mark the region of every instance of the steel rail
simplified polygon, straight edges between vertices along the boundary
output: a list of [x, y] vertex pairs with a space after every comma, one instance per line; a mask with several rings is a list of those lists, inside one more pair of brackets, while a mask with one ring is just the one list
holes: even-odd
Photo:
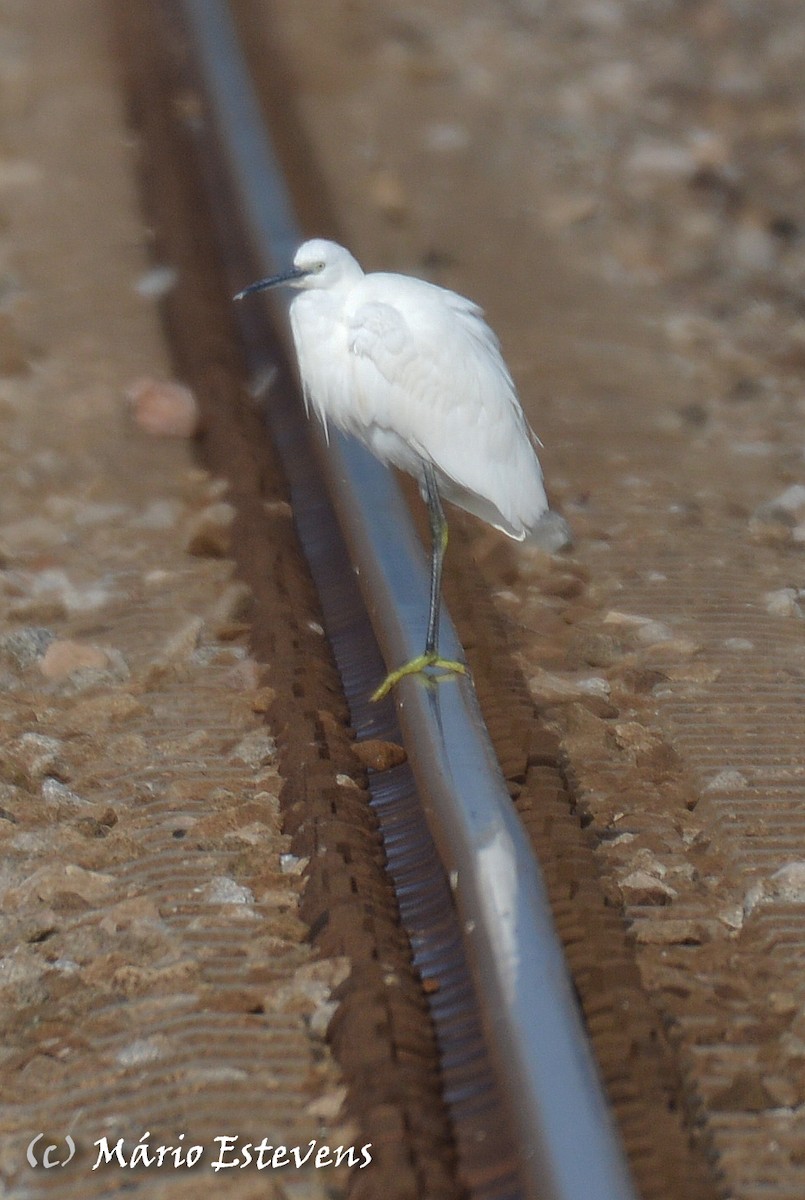
[[[516, 1127], [522, 1194], [534, 1200], [634, 1200], [635, 1193], [586, 1038], [538, 866], [505, 787], [470, 680], [455, 676], [431, 684], [416, 676], [403, 679], [394, 692], [407, 753], [439, 852], [449, 876], [464, 934], [466, 952], [499, 1080], [511, 1103]], [[422, 649], [428, 592], [426, 560], [395, 479], [354, 441], [333, 432], [327, 445], [319, 428], [313, 431], [326, 481], [381, 650], [389, 668], [415, 656]], [[180, 0], [201, 67], [208, 115], [227, 160], [226, 167], [258, 269], [267, 275], [287, 265], [302, 237], [241, 52], [231, 14], [224, 0]], [[443, 613], [439, 644], [447, 657], [462, 656], [449, 616]], [[373, 728], [373, 711], [367, 703], [352, 712], [358, 733]]]

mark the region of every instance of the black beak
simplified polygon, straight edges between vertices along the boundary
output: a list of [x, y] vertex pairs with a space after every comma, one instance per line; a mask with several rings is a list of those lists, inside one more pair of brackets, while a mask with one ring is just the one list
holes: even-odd
[[240, 300], [253, 293], [269, 289], [300, 278], [304, 277], [307, 273], [303, 268], [294, 267], [282, 273], [254, 283], [250, 285], [235, 295], [234, 300]]

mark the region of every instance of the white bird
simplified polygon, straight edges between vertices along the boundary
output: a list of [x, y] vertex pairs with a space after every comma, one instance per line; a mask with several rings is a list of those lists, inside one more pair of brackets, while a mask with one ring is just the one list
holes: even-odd
[[442, 569], [448, 535], [441, 497], [476, 515], [514, 539], [523, 540], [548, 508], [536, 447], [538, 443], [525, 418], [498, 341], [476, 304], [449, 290], [407, 275], [365, 272], [347, 249], [330, 241], [315, 238], [300, 245], [290, 270], [250, 285], [234, 298], [283, 284], [298, 290], [290, 306], [290, 320], [305, 400], [327, 430], [329, 422], [361, 440], [376, 457], [415, 476], [428, 508], [432, 535], [430, 603], [425, 653], [391, 672], [372, 697], [380, 700], [403, 676], [433, 667], [464, 674], [465, 664], [438, 657], [438, 630]]

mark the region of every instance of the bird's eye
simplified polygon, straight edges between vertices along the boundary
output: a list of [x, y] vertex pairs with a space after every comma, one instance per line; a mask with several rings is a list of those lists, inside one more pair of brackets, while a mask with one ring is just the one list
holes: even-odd
[[325, 263], [322, 261], [317, 261], [314, 265], [314, 272], [319, 273], [323, 271], [325, 267]]

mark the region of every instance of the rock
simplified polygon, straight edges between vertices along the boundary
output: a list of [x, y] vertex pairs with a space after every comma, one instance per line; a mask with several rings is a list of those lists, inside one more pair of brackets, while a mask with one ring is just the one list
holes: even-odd
[[178, 524], [182, 510], [181, 506], [176, 500], [160, 499], [151, 501], [140, 514], [131, 519], [130, 523], [134, 528], [149, 530], [171, 530]]
[[707, 782], [703, 789], [706, 793], [717, 792], [727, 792], [745, 789], [749, 782], [746, 776], [736, 769], [727, 768], [720, 772]]
[[633, 927], [635, 939], [639, 945], [704, 945], [725, 935], [723, 928], [719, 929], [716, 921], [680, 918], [667, 918], [637, 921]]
[[221, 594], [208, 611], [206, 620], [209, 626], [215, 628], [245, 621], [249, 615], [253, 596], [252, 590], [248, 584], [243, 581], [237, 580], [226, 586]]
[[609, 634], [590, 632], [583, 632], [574, 640], [573, 647], [574, 656], [582, 663], [595, 668], [608, 668], [619, 662], [623, 657], [623, 648], [619, 639]]
[[0, 659], [22, 671], [32, 665], [43, 657], [56, 638], [55, 632], [47, 627], [39, 626], [28, 626], [3, 635], [0, 639]]
[[256, 691], [251, 704], [252, 710], [256, 713], [267, 713], [276, 699], [277, 693], [275, 689], [269, 686], [263, 686]]
[[39, 788], [40, 781], [46, 776], [51, 775], [64, 780], [67, 773], [62, 756], [64, 745], [60, 739], [35, 732], [26, 732], [13, 739], [0, 757], [0, 767], [11, 772], [12, 782], [20, 783], [24, 786]]
[[134, 285], [134, 290], [141, 296], [147, 299], [161, 299], [175, 287], [178, 279], [178, 273], [174, 267], [167, 265], [156, 265], [138, 277]]
[[105, 651], [98, 646], [65, 639], [58, 639], [51, 642], [39, 663], [39, 669], [45, 677], [54, 681], [61, 681], [75, 671], [82, 670], [103, 670], [108, 664], [109, 660]]
[[46, 567], [40, 570], [18, 575], [18, 591], [25, 591], [24, 599], [12, 609], [31, 607], [31, 602], [42, 602], [61, 614], [81, 614], [94, 611], [106, 605], [112, 597], [112, 592], [100, 579], [82, 586], [74, 584], [65, 570], [54, 567]]
[[127, 390], [126, 397], [131, 406], [135, 421], [144, 431], [154, 436], [188, 438], [195, 436], [200, 426], [200, 417], [196, 397], [189, 388], [178, 383], [145, 378], [138, 381]]
[[263, 729], [256, 729], [244, 736], [232, 750], [230, 757], [234, 759], [239, 759], [255, 770], [260, 767], [274, 761], [277, 751], [276, 740]]
[[[339, 1087], [315, 1099], [306, 1106], [306, 1113], [320, 1120], [330, 1122], [337, 1118], [343, 1107], [347, 1096], [347, 1087]], [[316, 1033], [322, 1035], [326, 1033], [326, 1025], [324, 1029], [312, 1029]]]
[[563, 229], [589, 221], [595, 216], [600, 209], [600, 202], [594, 195], [585, 193], [579, 193], [571, 195], [559, 195], [554, 197], [546, 203], [544, 213], [545, 221], [554, 228]]
[[211, 879], [202, 892], [203, 899], [208, 903], [219, 904], [252, 905], [255, 900], [253, 892], [247, 887], [238, 883], [233, 879], [227, 876], [218, 876]]
[[64, 730], [69, 733], [99, 734], [114, 725], [136, 717], [144, 716], [148, 711], [135, 696], [128, 692], [115, 691], [111, 692], [104, 690], [103, 694], [87, 698], [72, 705], [65, 717]]
[[0, 529], [4, 558], [12, 558], [29, 554], [33, 551], [47, 551], [67, 540], [68, 534], [63, 525], [41, 516], [31, 516], [3, 525]]
[[[249, 656], [242, 661], [238, 663], [229, 670], [226, 675], [226, 683], [236, 691], [255, 693], [259, 690], [260, 681], [262, 674], [262, 666]], [[253, 711], [258, 711], [252, 704]]]
[[677, 897], [677, 891], [655, 875], [646, 870], [634, 870], [619, 880], [619, 886], [624, 904], [640, 906], [669, 904]]
[[744, 1113], [761, 1112], [778, 1107], [778, 1102], [769, 1092], [759, 1077], [749, 1072], [739, 1072], [729, 1084], [719, 1089], [710, 1097], [709, 1106], [714, 1112], [723, 1111]]
[[775, 498], [758, 506], [752, 514], [749, 521], [749, 531], [752, 538], [767, 544], [787, 544], [805, 537], [805, 485], [795, 484], [790, 486]]
[[583, 699], [588, 696], [598, 696], [606, 699], [610, 693], [610, 686], [604, 678], [597, 676], [587, 676], [580, 678], [559, 676], [538, 668], [535, 673], [530, 675], [528, 681], [529, 691], [537, 703], [544, 705], [555, 705]]
[[632, 179], [634, 191], [642, 196], [647, 183], [669, 179], [691, 179], [697, 166], [695, 151], [692, 147], [658, 139], [645, 137], [637, 143], [623, 164], [624, 174]]
[[374, 172], [369, 181], [369, 194], [372, 201], [375, 205], [390, 222], [401, 223], [409, 213], [409, 205], [402, 182], [397, 174], [387, 168], [381, 168]]
[[42, 800], [48, 805], [59, 809], [63, 807], [67, 810], [86, 810], [94, 807], [93, 802], [75, 793], [59, 780], [51, 776], [47, 776], [42, 780], [41, 789]]
[[670, 642], [674, 640], [674, 633], [665, 623], [655, 620], [648, 620], [636, 629], [635, 637], [638, 642], [645, 645], [655, 645], [661, 642]]
[[558, 512], [550, 511], [542, 516], [530, 534], [528, 540], [550, 554], [569, 549], [573, 544], [573, 538], [569, 523]]
[[757, 879], [747, 891], [743, 900], [743, 910], [747, 917], [760, 905], [779, 903], [801, 905], [805, 904], [805, 861], [791, 861], [765, 878]]
[[728, 247], [728, 255], [731, 264], [745, 271], [767, 271], [773, 267], [779, 255], [779, 245], [768, 226], [768, 221], [764, 214], [747, 211], [732, 227]]
[[403, 747], [398, 744], [377, 739], [368, 739], [354, 742], [351, 747], [353, 753], [363, 767], [376, 771], [382, 771], [387, 770], [406, 761], [407, 756]]
[[192, 555], [202, 557], [226, 557], [231, 551], [231, 531], [236, 512], [233, 505], [225, 501], [219, 501], [203, 508], [191, 521], [185, 545], [186, 552]]
[[795, 861], [787, 864], [775, 871], [770, 879], [771, 893], [774, 897], [788, 903], [805, 904], [805, 861]]
[[774, 616], [804, 618], [805, 614], [805, 589], [789, 587], [766, 593], [764, 597], [767, 613]]
[[37, 900], [52, 904], [60, 895], [77, 896], [88, 904], [98, 904], [107, 900], [115, 885], [115, 879], [110, 875], [84, 869], [72, 863], [44, 867], [36, 871], [22, 884], [7, 891], [3, 897], [3, 904], [10, 906], [21, 906]]

